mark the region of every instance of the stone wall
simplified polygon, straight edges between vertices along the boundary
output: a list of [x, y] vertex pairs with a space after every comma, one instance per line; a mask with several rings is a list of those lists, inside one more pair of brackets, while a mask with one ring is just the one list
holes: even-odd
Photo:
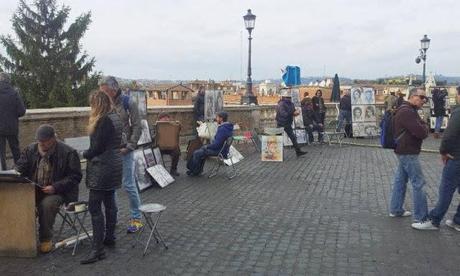
[[[86, 136], [86, 129], [89, 111], [89, 107], [80, 107], [76, 108], [31, 109], [27, 111], [26, 115], [20, 119], [20, 143], [22, 147], [34, 141], [35, 131], [39, 125], [47, 123], [52, 125], [56, 128], [58, 136], [62, 139], [72, 137]], [[261, 133], [265, 127], [276, 127], [275, 118], [275, 105], [246, 106], [236, 105], [226, 105], [225, 109], [229, 114], [229, 120], [240, 125], [241, 130], [254, 129]], [[181, 122], [182, 126], [182, 143], [193, 133], [192, 127], [194, 124], [193, 119], [192, 106], [163, 106], [161, 107], [149, 107], [148, 112], [148, 117], [149, 125], [152, 125], [157, 120], [159, 112], [166, 112], [170, 114], [173, 119]], [[327, 121], [337, 118], [337, 110], [334, 104], [327, 103]], [[383, 105], [377, 105], [379, 111], [383, 110]], [[378, 112], [379, 116], [383, 112]]]

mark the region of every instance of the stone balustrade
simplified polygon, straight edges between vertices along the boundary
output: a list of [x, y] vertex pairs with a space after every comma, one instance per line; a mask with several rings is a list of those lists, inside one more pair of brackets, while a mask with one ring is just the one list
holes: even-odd
[[[88, 120], [89, 111], [89, 107], [75, 107], [71, 108], [33, 109], [28, 109], [26, 115], [20, 119], [20, 142], [22, 147], [28, 144], [34, 140], [35, 132], [39, 125], [44, 124], [50, 124], [55, 127], [58, 135], [61, 139], [72, 137], [86, 136], [86, 128]], [[226, 105], [225, 109], [229, 114], [229, 120], [240, 125], [241, 130], [254, 129], [261, 133], [265, 127], [276, 127], [275, 116], [275, 105], [244, 106], [240, 105]], [[182, 126], [181, 134], [183, 138], [181, 142], [185, 142], [186, 137], [191, 136], [193, 132], [192, 126], [194, 126], [192, 106], [170, 106], [148, 107], [148, 117], [149, 125], [153, 125], [156, 120], [160, 112], [166, 112], [170, 114], [173, 119], [181, 122]], [[331, 103], [326, 103], [327, 109], [327, 121], [337, 118], [338, 111], [335, 104]], [[379, 119], [383, 110], [383, 105], [379, 104], [377, 106]]]

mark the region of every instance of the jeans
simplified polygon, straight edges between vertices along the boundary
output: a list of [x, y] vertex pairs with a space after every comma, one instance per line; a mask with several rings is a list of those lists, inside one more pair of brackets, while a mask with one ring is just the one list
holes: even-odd
[[[108, 191], [98, 190], [90, 190], [89, 194], [88, 207], [91, 217], [93, 233], [93, 249], [99, 251], [103, 249], [103, 240], [115, 240], [115, 230], [117, 214], [117, 209], [115, 199], [115, 190]], [[105, 212], [105, 219], [102, 210], [102, 204], [104, 204]]]
[[[433, 224], [439, 226], [449, 207], [456, 189], [460, 190], [460, 160], [459, 159], [455, 160], [448, 160], [447, 164], [444, 167], [442, 174], [441, 183], [439, 187], [439, 196], [438, 201], [434, 209], [430, 212], [429, 216]], [[456, 214], [454, 216], [453, 220], [456, 224], [460, 224], [460, 203], [457, 208]]]
[[435, 123], [435, 133], [440, 133], [440, 131], [444, 118], [444, 116], [438, 116], [437, 118], [436, 116]]
[[293, 144], [293, 146], [296, 152], [299, 152], [300, 150], [300, 148], [297, 142], [297, 139], [295, 134], [293, 130], [291, 125], [284, 126], [278, 125], [278, 127], [283, 127], [284, 129], [284, 130], [292, 142]]
[[351, 111], [347, 110], [342, 110], [341, 108], [339, 115], [339, 117], [337, 127], [337, 131], [342, 131], [344, 126], [344, 122], [345, 120], [347, 124], [351, 124], [352, 120], [352, 116]]
[[58, 212], [60, 207], [64, 202], [62, 196], [55, 194], [50, 195], [37, 192], [37, 203], [39, 227], [39, 238], [40, 242], [51, 241], [53, 234], [53, 226], [55, 222], [55, 218]]
[[139, 209], [141, 202], [137, 186], [136, 185], [134, 173], [134, 165], [133, 152], [130, 152], [123, 156], [123, 166], [122, 183], [124, 188], [128, 195], [130, 214], [132, 219], [141, 219], [141, 213]]
[[216, 156], [219, 154], [220, 150], [215, 150], [209, 149], [205, 146], [204, 146], [194, 152], [192, 158], [188, 161], [187, 166], [188, 171], [189, 169], [190, 175], [198, 175], [202, 173], [206, 158], [206, 157], [211, 156]]
[[0, 170], [2, 169], [6, 170], [7, 169], [6, 164], [6, 142], [8, 141], [9, 146], [15, 163], [17, 162], [17, 161], [20, 157], [20, 150], [19, 146], [18, 135], [11, 135], [3, 136], [5, 135], [0, 135]]
[[411, 183], [413, 188], [413, 205], [414, 210], [413, 215], [414, 220], [419, 222], [427, 220], [428, 214], [427, 199], [423, 188], [425, 184], [424, 176], [420, 164], [418, 155], [397, 155], [399, 163], [395, 176], [391, 197], [390, 212], [395, 215], [402, 215], [404, 212], [403, 206], [405, 197], [408, 179]]

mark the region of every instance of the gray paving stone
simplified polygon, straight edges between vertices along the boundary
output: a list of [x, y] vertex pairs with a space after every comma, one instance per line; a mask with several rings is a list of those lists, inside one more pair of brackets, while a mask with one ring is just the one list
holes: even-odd
[[[402, 275], [458, 275], [460, 235], [443, 226], [439, 232], [418, 232], [410, 228], [411, 218], [392, 219], [388, 217], [388, 200], [396, 162], [394, 154], [388, 150], [368, 147], [315, 145], [305, 148], [310, 153], [304, 158], [296, 158], [292, 150], [286, 149], [286, 160], [282, 163], [261, 163], [257, 154], [249, 154], [238, 166], [239, 176], [231, 181], [220, 175], [212, 179], [205, 177], [188, 178], [182, 174], [175, 183], [163, 189], [155, 188], [149, 189], [141, 194], [143, 202], [158, 202], [167, 206], [159, 228], [169, 246], [169, 251], [153, 243], [143, 259], [141, 246], [131, 247], [133, 236], [125, 233], [125, 225], [128, 219], [127, 200], [124, 191], [118, 191], [119, 219], [117, 247], [107, 252], [109, 258], [94, 265], [82, 266], [78, 263], [90, 248], [89, 243], [84, 243], [73, 258], [70, 249], [64, 249], [32, 259], [0, 258], [0, 275], [182, 275]], [[421, 160], [427, 182], [426, 188], [430, 209], [435, 204], [442, 166], [436, 153], [422, 153]], [[456, 194], [447, 217], [451, 215], [460, 198]], [[82, 184], [81, 199], [87, 198], [87, 192]], [[411, 198], [407, 197], [406, 207], [412, 209]], [[254, 152], [243, 147], [242, 152]], [[435, 140], [429, 147], [435, 148]]]

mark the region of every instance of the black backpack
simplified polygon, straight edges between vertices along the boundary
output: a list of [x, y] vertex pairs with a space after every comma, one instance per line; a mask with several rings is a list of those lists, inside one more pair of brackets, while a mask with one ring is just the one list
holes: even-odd
[[396, 136], [394, 132], [394, 118], [396, 114], [396, 112], [386, 111], [380, 124], [381, 132], [380, 137], [380, 141], [382, 148], [391, 149], [395, 149], [397, 145], [397, 142], [401, 139], [405, 132], [405, 130], [404, 130], [395, 137]]

